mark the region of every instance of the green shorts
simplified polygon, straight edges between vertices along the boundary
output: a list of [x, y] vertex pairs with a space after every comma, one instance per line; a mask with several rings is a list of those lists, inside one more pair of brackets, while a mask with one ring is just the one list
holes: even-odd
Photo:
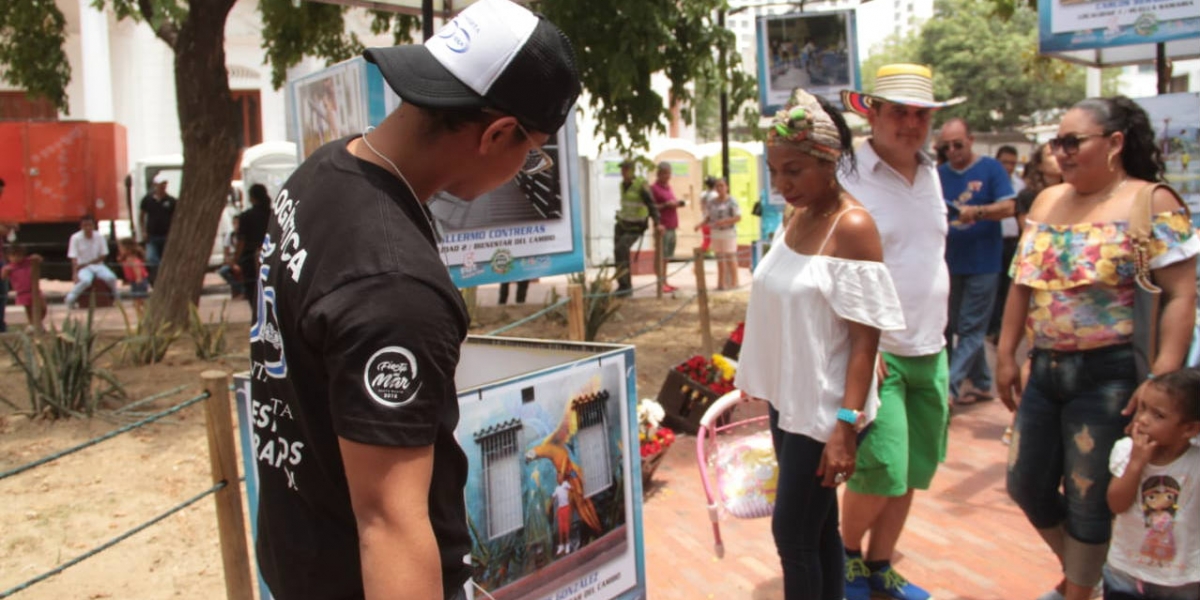
[[879, 390], [881, 404], [874, 422], [858, 450], [855, 473], [847, 483], [848, 489], [861, 494], [894, 497], [904, 495], [910, 489], [928, 489], [939, 464], [945, 460], [949, 417], [948, 402], [948, 369], [946, 351], [937, 354], [907, 358], [882, 352], [889, 373]]

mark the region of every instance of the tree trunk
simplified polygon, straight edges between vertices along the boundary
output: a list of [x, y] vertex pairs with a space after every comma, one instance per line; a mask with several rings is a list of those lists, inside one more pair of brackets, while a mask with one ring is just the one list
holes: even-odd
[[224, 26], [235, 0], [191, 0], [186, 20], [180, 25], [174, 49], [177, 104], [182, 136], [184, 163], [180, 195], [154, 291], [147, 306], [146, 321], [153, 332], [162, 322], [186, 328], [189, 316], [189, 305], [198, 300], [220, 217], [223, 211], [238, 154], [237, 139], [238, 118], [229, 88], [224, 48]]

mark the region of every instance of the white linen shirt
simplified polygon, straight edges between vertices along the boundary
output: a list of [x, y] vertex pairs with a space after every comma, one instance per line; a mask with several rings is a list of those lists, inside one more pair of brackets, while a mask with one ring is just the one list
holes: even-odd
[[842, 186], [870, 212], [880, 233], [884, 260], [899, 297], [906, 328], [901, 331], [882, 331], [879, 350], [895, 355], [910, 357], [933, 355], [941, 351], [945, 344], [944, 333], [948, 322], [949, 272], [944, 259], [948, 227], [947, 210], [936, 169], [926, 156], [920, 154], [920, 164], [912, 184], [878, 156], [868, 140], [856, 150], [857, 172], [842, 178]]
[[[781, 240], [773, 246], [754, 271], [742, 348], [739, 357], [735, 386], [750, 396], [766, 400], [779, 412], [778, 426], [785, 431], [826, 443], [836, 427], [838, 410], [842, 407], [851, 347], [848, 321], [859, 322], [885, 331], [903, 329], [902, 309], [886, 267], [882, 263], [796, 253]], [[879, 405], [874, 369], [863, 412], [869, 422], [873, 420]]]
[[98, 232], [93, 231], [91, 238], [85, 237], [83, 231], [78, 231], [70, 237], [68, 247], [68, 258], [75, 259], [78, 265], [85, 265], [108, 255], [108, 249], [106, 239]]

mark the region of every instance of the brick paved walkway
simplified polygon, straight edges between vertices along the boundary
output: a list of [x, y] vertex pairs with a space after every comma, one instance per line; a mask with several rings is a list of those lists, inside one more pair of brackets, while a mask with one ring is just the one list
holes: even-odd
[[[1018, 509], [1005, 495], [1004, 482], [1007, 448], [999, 441], [1010, 415], [998, 401], [957, 409], [952, 420], [948, 459], [939, 472], [930, 491], [919, 494], [898, 549], [897, 568], [911, 580], [931, 591], [936, 599], [1005, 600], [1035, 598], [1057, 583], [1059, 570], [1052, 557]], [[740, 599], [766, 600], [783, 598], [781, 574], [767, 519], [722, 521], [721, 529], [727, 556], [716, 559], [695, 457], [695, 438], [682, 435], [662, 463], [648, 492], [644, 510], [649, 600]]]

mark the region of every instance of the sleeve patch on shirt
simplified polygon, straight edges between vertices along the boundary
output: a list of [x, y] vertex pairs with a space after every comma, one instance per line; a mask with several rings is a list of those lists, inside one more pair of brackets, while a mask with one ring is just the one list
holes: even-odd
[[417, 361], [411, 351], [399, 346], [390, 346], [381, 349], [374, 353], [367, 362], [364, 372], [364, 381], [365, 389], [373, 400], [386, 408], [399, 408], [411, 402], [415, 397], [421, 386], [419, 378]]

